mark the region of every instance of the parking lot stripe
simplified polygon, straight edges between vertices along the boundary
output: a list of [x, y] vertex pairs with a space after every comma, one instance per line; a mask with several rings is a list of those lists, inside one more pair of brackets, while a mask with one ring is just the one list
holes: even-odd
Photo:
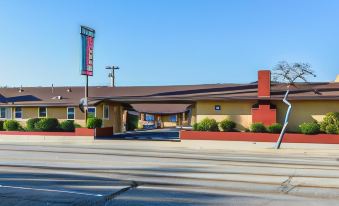
[[11, 186], [0, 185], [0, 188], [10, 188], [15, 189], [30, 190], [41, 191], [50, 192], [54, 192], [65, 193], [81, 195], [90, 196], [102, 197], [103, 196], [102, 194], [98, 194], [88, 193], [72, 191], [64, 190], [47, 189], [34, 188], [28, 187]]

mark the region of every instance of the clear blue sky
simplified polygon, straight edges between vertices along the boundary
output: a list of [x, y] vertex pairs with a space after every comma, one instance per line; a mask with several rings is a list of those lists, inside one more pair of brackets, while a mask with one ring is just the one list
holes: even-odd
[[90, 78], [90, 85], [109, 85], [109, 80], [104, 66], [114, 64], [122, 68], [117, 73], [117, 85], [156, 85], [246, 82], [255, 81], [257, 69], [270, 69], [281, 60], [292, 62], [298, 61], [310, 63], [318, 76], [314, 81], [332, 81], [339, 72], [339, 1], [283, 0], [228, 0], [133, 0], [89, 1], [83, 0], [0, 0], [0, 85], [17, 86], [21, 85], [25, 86], [74, 85], [83, 85], [84, 77], [79, 75], [80, 65], [80, 41], [79, 26], [83, 24], [95, 28], [97, 33], [95, 41], [94, 59], [94, 76]]

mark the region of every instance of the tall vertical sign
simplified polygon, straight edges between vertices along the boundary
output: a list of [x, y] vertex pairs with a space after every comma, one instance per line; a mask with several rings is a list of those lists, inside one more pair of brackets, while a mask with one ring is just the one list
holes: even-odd
[[94, 44], [95, 30], [88, 27], [82, 26], [81, 25], [81, 30], [80, 35], [81, 33], [82, 51], [82, 59], [81, 74], [84, 75], [89, 76], [93, 76], [93, 54]]
[[86, 76], [85, 97], [85, 98], [80, 101], [80, 109], [84, 108], [85, 116], [85, 120], [87, 123], [88, 110], [87, 112], [88, 104], [88, 76], [93, 76], [93, 54], [94, 44], [95, 30], [91, 28], [85, 26], [81, 26], [80, 34], [81, 34], [82, 54], [81, 75], [85, 75]]

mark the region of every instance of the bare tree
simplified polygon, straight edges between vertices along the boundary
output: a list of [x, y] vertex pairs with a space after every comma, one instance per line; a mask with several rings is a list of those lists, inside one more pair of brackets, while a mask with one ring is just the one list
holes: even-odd
[[285, 133], [287, 127], [290, 114], [292, 107], [291, 103], [287, 101], [288, 95], [290, 91], [290, 86], [295, 86], [296, 81], [300, 80], [304, 82], [308, 83], [306, 77], [311, 76], [316, 77], [316, 76], [310, 65], [306, 63], [294, 63], [290, 64], [285, 61], [283, 61], [278, 63], [274, 69], [273, 75], [273, 79], [278, 82], [286, 83], [287, 85], [287, 89], [285, 95], [283, 99], [283, 102], [288, 105], [288, 108], [285, 115], [285, 119], [283, 127], [279, 137], [276, 144], [276, 149], [279, 149]]

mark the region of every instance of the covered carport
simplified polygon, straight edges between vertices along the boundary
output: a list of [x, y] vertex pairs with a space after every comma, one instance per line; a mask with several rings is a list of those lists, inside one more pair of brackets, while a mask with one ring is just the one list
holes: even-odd
[[[132, 104], [133, 109], [137, 112], [139, 121], [139, 126], [145, 129], [147, 128], [151, 129], [176, 127], [189, 126], [191, 121], [191, 107], [190, 109], [191, 104], [148, 104], [142, 103], [144, 104]], [[128, 121], [129, 114], [127, 117], [127, 123]]]
[[[122, 119], [125, 129], [125, 133], [114, 134], [112, 138], [131, 140], [155, 140], [162, 141], [160, 140], [173, 141], [180, 141], [179, 135], [179, 131], [182, 126], [190, 126], [192, 117], [192, 108], [195, 104], [195, 102], [188, 100], [159, 99], [149, 98], [128, 98], [108, 98], [102, 99], [106, 101], [118, 102], [122, 104], [124, 110]], [[165, 125], [162, 118], [160, 125], [158, 119], [159, 118], [168, 116], [175, 115], [177, 116], [177, 118], [174, 125]], [[128, 128], [128, 122], [131, 116], [137, 117], [141, 123], [142, 127]], [[146, 115], [153, 115], [154, 119], [151, 121], [146, 120]], [[153, 127], [148, 127], [143, 125], [153, 125]]]

